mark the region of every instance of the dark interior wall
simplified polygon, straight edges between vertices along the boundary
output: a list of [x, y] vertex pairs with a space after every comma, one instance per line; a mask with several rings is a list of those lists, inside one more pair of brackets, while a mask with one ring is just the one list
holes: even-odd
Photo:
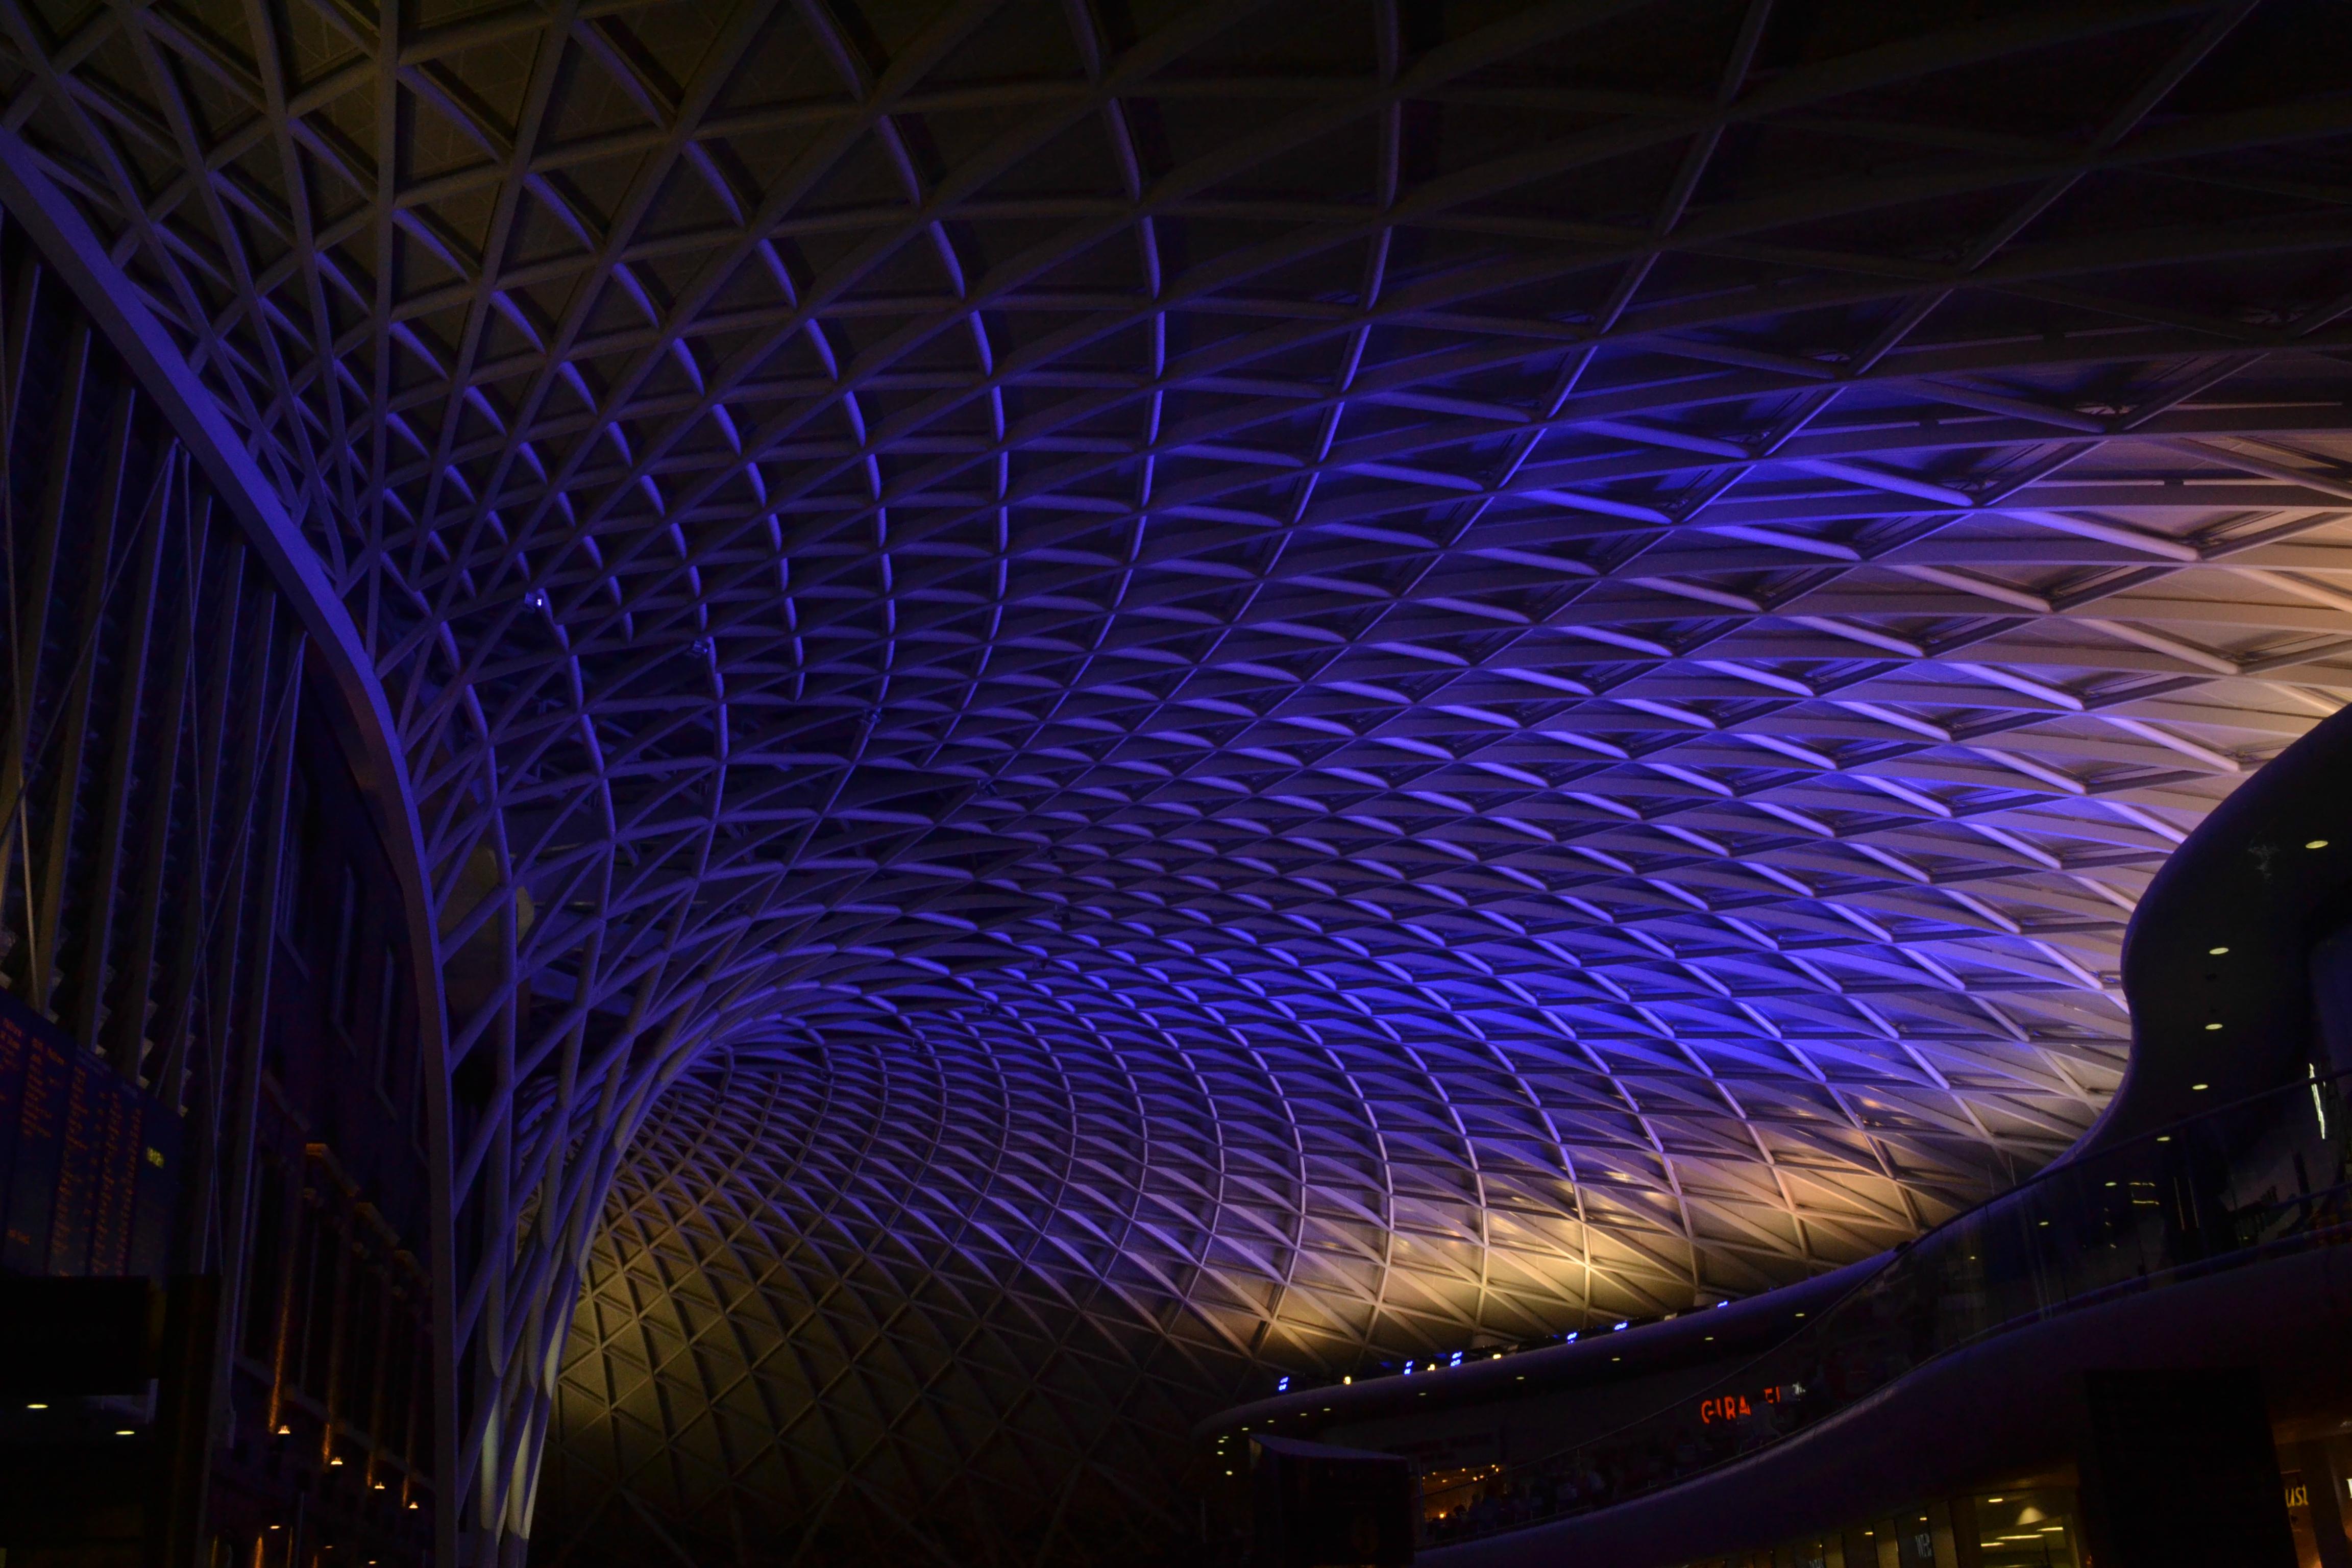
[[2253, 1368], [2094, 1370], [2084, 1374], [2085, 1423], [2082, 1456], [2086, 1522], [2095, 1561], [2110, 1568], [2200, 1568], [2224, 1562], [2239, 1568], [2292, 1568], [2296, 1560], [2262, 1377]]
[[[11, 1563], [93, 1563], [155, 1551], [167, 1524], [184, 1562], [213, 1554], [308, 1565], [331, 1546], [388, 1565], [420, 1560], [429, 1540], [436, 1492], [428, 1238], [435, 1187], [425, 1142], [417, 1004], [398, 886], [338, 739], [337, 698], [286, 596], [142, 390], [19, 229], [0, 215], [0, 983], [12, 1026], [72, 1068], [74, 1116], [48, 1118], [43, 1084], [0, 1073], [0, 1127], [19, 1132], [58, 1120], [56, 1138], [0, 1138], [0, 1188], [57, 1243], [0, 1253], [0, 1292], [45, 1285], [32, 1276], [151, 1276], [155, 1328], [109, 1389], [26, 1398], [0, 1423], [0, 1464], [37, 1479], [37, 1455], [74, 1483], [16, 1489], [0, 1523]], [[137, 1247], [113, 1247], [110, 1150], [155, 1189], [160, 1234]], [[44, 1358], [37, 1335], [0, 1345], [0, 1388]]]

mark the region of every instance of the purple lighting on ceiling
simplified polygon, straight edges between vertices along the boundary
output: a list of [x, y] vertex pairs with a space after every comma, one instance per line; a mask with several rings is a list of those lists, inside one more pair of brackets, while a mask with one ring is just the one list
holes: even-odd
[[[2098, 1114], [2125, 1065], [2116, 951], [2140, 885], [2202, 812], [2345, 689], [2342, 280], [2315, 245], [2346, 115], [2331, 89], [2282, 87], [2262, 7], [2209, 55], [2121, 11], [2054, 42], [1922, 6], [1891, 53], [1759, 56], [1736, 5], [1652, 48], [1663, 9], [1588, 27], [1573, 8], [1432, 22], [1471, 30], [1423, 47], [1366, 11], [1269, 6], [1228, 27], [1202, 7], [1127, 38], [1083, 6], [917, 9], [861, 31], [821, 7], [625, 7], [564, 27], [527, 8], [385, 39], [347, 7], [322, 23], [359, 61], [289, 83], [220, 64], [279, 58], [232, 6], [163, 29], [101, 9], [11, 104], [301, 515], [377, 666], [450, 943], [452, 1303], [472, 1518], [523, 1518], [537, 1431], [560, 1435], [540, 1540], [627, 1495], [667, 1519], [707, 1493], [782, 1517], [961, 1495], [1018, 1443], [1124, 1497], [1196, 1405], [1421, 1346], [1550, 1337], [1762, 1290], [1904, 1239], [2064, 1149]], [[726, 1448], [715, 1411], [751, 1390], [780, 1432]], [[652, 1351], [700, 1300], [719, 1302], [691, 1360]], [[199, 172], [164, 202], [152, 166]]]

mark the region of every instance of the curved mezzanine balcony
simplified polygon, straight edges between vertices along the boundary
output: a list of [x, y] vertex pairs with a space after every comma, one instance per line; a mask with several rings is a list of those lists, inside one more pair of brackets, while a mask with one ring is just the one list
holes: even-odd
[[[1411, 1455], [1423, 1468], [1423, 1555], [1454, 1568], [1556, 1560], [1632, 1563], [1702, 1556], [1765, 1532], [1826, 1524], [1853, 1500], [2002, 1453], [2064, 1440], [2051, 1378], [2103, 1363], [2196, 1360], [2211, 1342], [2237, 1360], [2273, 1360], [2295, 1336], [2251, 1346], [2242, 1334], [2249, 1300], [2279, 1305], [2289, 1324], [2314, 1300], [2329, 1318], [2346, 1290], [2344, 1256], [2331, 1247], [2352, 1237], [2352, 719], [2338, 715], [2245, 784], [2168, 862], [2140, 905], [2125, 953], [2125, 990], [2134, 1020], [2132, 1069], [2110, 1110], [2068, 1155], [2015, 1188], [1882, 1257], [1763, 1297], [1575, 1343], [1351, 1387], [1302, 1392], [1228, 1412], [1201, 1428], [1226, 1468], [1253, 1429]], [[1915, 1406], [1937, 1403], [1948, 1424], [1956, 1394], [1971, 1406], [1973, 1432], [1890, 1465], [1885, 1448], [1927, 1432]]]

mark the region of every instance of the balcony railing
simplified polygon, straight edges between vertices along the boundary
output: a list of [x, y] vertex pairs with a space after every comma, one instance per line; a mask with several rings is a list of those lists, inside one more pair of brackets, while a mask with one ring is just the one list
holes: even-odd
[[1990, 1336], [2105, 1300], [2233, 1268], [2276, 1253], [2352, 1237], [2352, 1140], [2347, 1140], [2347, 1075], [2308, 1078], [2059, 1164], [1906, 1246], [1820, 1315], [1707, 1391], [1580, 1444], [1460, 1483], [1429, 1494], [1424, 1545], [1450, 1544], [1621, 1503], [1689, 1479], [1800, 1433], [1938, 1358]]

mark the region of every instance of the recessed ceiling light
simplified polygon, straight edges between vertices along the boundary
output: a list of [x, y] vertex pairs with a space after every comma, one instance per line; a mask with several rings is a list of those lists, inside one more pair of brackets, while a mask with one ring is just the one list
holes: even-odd
[[2209, 1022], [2205, 1026], [2206, 1031], [2210, 1032], [2220, 1031], [2224, 1027], [2221, 1022]]
[[2226, 946], [2216, 946], [2209, 949], [2209, 955], [2220, 956], [2227, 954], [2231, 950]]
[[2191, 1085], [2193, 1091], [2203, 1091], [2208, 1089], [2210, 1086], [2206, 1083], [2200, 1082]]
[[2321, 849], [2328, 847], [2329, 841], [2326, 839], [2313, 839], [2305, 843], [2305, 847], [2313, 850]]

